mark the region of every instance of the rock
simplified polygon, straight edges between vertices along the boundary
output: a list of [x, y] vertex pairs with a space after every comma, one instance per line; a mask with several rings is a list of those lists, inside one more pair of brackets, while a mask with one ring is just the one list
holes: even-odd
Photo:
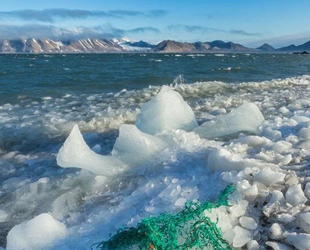
[[286, 198], [286, 202], [290, 203], [291, 205], [296, 206], [304, 204], [307, 200], [301, 187], [301, 184], [297, 184], [299, 185], [294, 185], [288, 188], [288, 189], [285, 196]]

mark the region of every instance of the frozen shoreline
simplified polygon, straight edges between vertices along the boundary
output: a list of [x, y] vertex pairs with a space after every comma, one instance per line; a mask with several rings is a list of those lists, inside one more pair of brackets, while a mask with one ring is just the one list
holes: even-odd
[[[270, 241], [283, 243], [301, 249], [307, 249], [299, 246], [300, 238], [307, 238], [308, 191], [306, 184], [309, 180], [307, 168], [310, 154], [309, 145], [310, 106], [309, 96], [310, 76], [304, 76], [271, 81], [233, 85], [216, 82], [177, 85], [174, 89], [180, 93], [190, 105], [199, 124], [226, 113], [247, 101], [254, 102], [261, 110], [266, 120], [262, 125], [257, 136], [246, 134], [235, 135], [214, 140], [200, 138], [197, 134], [180, 130], [162, 134], [162, 138], [176, 144], [143, 166], [147, 169], [143, 176], [139, 175], [116, 177], [112, 180], [75, 169], [62, 170], [55, 165], [55, 156], [67, 133], [76, 121], [80, 126], [86, 141], [97, 153], [106, 154], [112, 149], [116, 136], [112, 131], [124, 123], [133, 123], [141, 105], [158, 93], [159, 88], [151, 88], [140, 91], [123, 91], [108, 98], [106, 104], [100, 95], [89, 96], [82, 100], [74, 96], [68, 96], [61, 99], [46, 98], [40, 103], [1, 106], [1, 121], [4, 125], [1, 136], [7, 144], [2, 147], [1, 167], [7, 171], [3, 176], [2, 193], [13, 193], [13, 199], [7, 200], [2, 195], [2, 223], [12, 223], [13, 219], [20, 222], [28, 220], [41, 213], [47, 212], [67, 226], [70, 236], [58, 243], [50, 249], [74, 249], [76, 245], [88, 250], [91, 244], [105, 239], [121, 225], [133, 225], [144, 217], [165, 211], [170, 212], [178, 210], [179, 199], [214, 199], [222, 188], [229, 183], [237, 184], [239, 192], [231, 200], [234, 213], [230, 213], [231, 228], [221, 223], [221, 218], [227, 218], [226, 212], [221, 208], [217, 213], [219, 217], [219, 226], [227, 230], [226, 239], [234, 241], [230, 232], [248, 231], [250, 236], [260, 244]], [[208, 167], [211, 152], [220, 152], [213, 162], [219, 160], [238, 166], [238, 170], [219, 172], [211, 172]], [[42, 151], [37, 150], [30, 142], [40, 140]], [[6, 152], [10, 144], [17, 144], [14, 151]], [[35, 148], [24, 155], [26, 145]], [[20, 211], [28, 210], [28, 201], [34, 206], [25, 213]], [[75, 108], [78, 112], [76, 117], [70, 114]], [[25, 144], [19, 142], [21, 138], [25, 138]], [[251, 221], [246, 217], [254, 219], [257, 226]], [[19, 114], [23, 111], [27, 111], [23, 117]], [[50, 139], [54, 139], [54, 144], [49, 144]], [[112, 137], [108, 136], [111, 130]], [[278, 243], [267, 243], [273, 245]]]

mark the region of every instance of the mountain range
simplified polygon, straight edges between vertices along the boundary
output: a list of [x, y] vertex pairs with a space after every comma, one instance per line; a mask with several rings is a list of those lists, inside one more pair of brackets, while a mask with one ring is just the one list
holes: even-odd
[[192, 52], [194, 53], [223, 52], [293, 52], [310, 51], [310, 41], [298, 46], [292, 45], [277, 49], [266, 43], [257, 48], [249, 48], [237, 43], [229, 42], [225, 42], [220, 40], [216, 40], [211, 42], [197, 42], [193, 43], [179, 42], [171, 40], [165, 40], [156, 45], [153, 45], [143, 41], [134, 42], [127, 39], [108, 39], [90, 38], [74, 40], [60, 41], [49, 39], [22, 38], [24, 39], [6, 39], [0, 40], [0, 53], [111, 53], [134, 52], [140, 51], [141, 52], [164, 53], [183, 53]]

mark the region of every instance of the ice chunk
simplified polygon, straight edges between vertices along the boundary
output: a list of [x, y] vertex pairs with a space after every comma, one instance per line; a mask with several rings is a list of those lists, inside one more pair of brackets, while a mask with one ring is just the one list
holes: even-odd
[[296, 206], [303, 204], [307, 201], [307, 198], [305, 196], [300, 184], [296, 185], [294, 185], [288, 188], [287, 192], [286, 193], [286, 202], [290, 203], [291, 205]]
[[247, 249], [250, 250], [259, 250], [259, 245], [257, 241], [256, 240], [252, 240], [248, 242], [247, 245]]
[[279, 112], [286, 116], [290, 116], [291, 114], [291, 112], [285, 107], [281, 107], [279, 110]]
[[310, 233], [310, 214], [309, 212], [307, 213], [303, 213], [298, 216], [298, 223], [301, 228], [307, 233]]
[[293, 216], [287, 213], [282, 213], [284, 214], [280, 214], [276, 215], [276, 219], [283, 224], [287, 224], [292, 222], [297, 219]]
[[310, 127], [306, 127], [308, 128], [302, 128], [298, 133], [299, 138], [306, 139], [308, 139], [306, 140], [310, 139]]
[[126, 170], [126, 165], [122, 161], [115, 157], [111, 156], [103, 156], [98, 154], [94, 152], [89, 148], [84, 140], [82, 135], [77, 125], [75, 125], [72, 130], [70, 134], [61, 148], [57, 156], [57, 164], [64, 168], [79, 168], [87, 170], [95, 174], [110, 176], [122, 172]]
[[183, 198], [179, 198], [175, 203], [175, 206], [179, 207], [183, 207], [187, 201], [186, 199], [182, 197]]
[[258, 189], [256, 184], [254, 184], [254, 185], [240, 191], [245, 195], [245, 196], [255, 198], [258, 194]]
[[137, 129], [137, 127], [133, 125], [122, 125], [119, 130], [119, 136], [116, 141], [112, 153], [112, 155], [119, 157], [123, 161], [127, 164], [138, 164], [142, 163], [146, 160], [150, 160], [157, 152], [161, 151], [167, 147], [167, 145], [164, 141], [157, 137], [144, 133]]
[[217, 150], [213, 151], [209, 154], [207, 166], [210, 170], [217, 171], [225, 171], [238, 170], [242, 170], [244, 167], [244, 162], [242, 158], [239, 155], [230, 153], [230, 152], [225, 149], [219, 149], [221, 150]]
[[280, 183], [284, 182], [284, 179], [286, 175], [284, 173], [273, 171], [271, 168], [267, 167], [257, 173], [254, 177], [254, 180], [264, 184], [264, 185], [269, 186], [272, 184], [276, 183]]
[[234, 140], [233, 142], [236, 143], [247, 144], [249, 146], [256, 147], [269, 146], [273, 144], [271, 140], [270, 140], [265, 137], [255, 136], [251, 135], [253, 136], [245, 136]]
[[310, 196], [310, 182], [306, 183], [304, 192], [305, 194], [308, 198], [309, 200]]
[[290, 151], [292, 147], [292, 144], [288, 142], [284, 141], [279, 141], [273, 146], [272, 150], [280, 154], [285, 153]]
[[285, 244], [276, 242], [267, 241], [265, 244], [268, 246], [269, 246], [274, 250], [293, 250], [292, 248]]
[[230, 213], [236, 217], [239, 217], [244, 215], [247, 209], [248, 202], [245, 200], [241, 200], [239, 203], [234, 205], [229, 208]]
[[14, 172], [15, 170], [14, 166], [8, 162], [4, 160], [0, 159], [0, 174], [3, 176], [7, 175]]
[[277, 224], [279, 223], [274, 223], [269, 229], [269, 236], [270, 238], [275, 240], [279, 240], [284, 238], [283, 234], [284, 230], [282, 226], [283, 225]]
[[282, 192], [277, 190], [274, 190], [272, 193], [272, 195], [269, 201], [263, 208], [263, 213], [268, 217], [270, 217], [271, 214], [278, 214], [281, 207], [283, 207], [285, 204], [285, 199]]
[[287, 236], [286, 241], [287, 243], [293, 245], [296, 249], [303, 250], [309, 250], [310, 248], [310, 234], [306, 234], [302, 233], [299, 234], [295, 233], [291, 233]]
[[29, 221], [16, 226], [11, 229], [8, 234], [7, 239], [7, 250], [40, 250], [45, 249], [51, 245], [67, 235], [67, 230], [65, 225], [60, 222], [56, 221], [52, 216], [46, 213], [43, 213]]
[[8, 215], [4, 210], [0, 210], [0, 223], [6, 221], [6, 220], [8, 216]]
[[257, 228], [257, 224], [253, 218], [245, 216], [243, 216], [239, 218], [239, 222], [241, 225], [243, 227], [247, 229], [249, 229], [253, 230]]
[[239, 226], [235, 226], [237, 227], [234, 227], [235, 236], [233, 240], [233, 246], [237, 248], [243, 246], [252, 239], [251, 233], [247, 230]]
[[232, 134], [243, 131], [251, 132], [256, 134], [259, 133], [259, 126], [264, 122], [264, 118], [258, 107], [253, 103], [245, 103], [240, 106], [229, 113], [225, 115], [220, 115], [214, 120], [203, 123], [200, 127], [196, 128], [194, 131], [204, 138], [214, 138]]
[[194, 113], [190, 106], [185, 102], [180, 94], [174, 91], [169, 87], [163, 86], [159, 94], [150, 101], [142, 105], [141, 111], [137, 116], [136, 121], [136, 125], [141, 131], [153, 135], [165, 131], [169, 131], [177, 129], [182, 129], [187, 131], [191, 131], [198, 126]]

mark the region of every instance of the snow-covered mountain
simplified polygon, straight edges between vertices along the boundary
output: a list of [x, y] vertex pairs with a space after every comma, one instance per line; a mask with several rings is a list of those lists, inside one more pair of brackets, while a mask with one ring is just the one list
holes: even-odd
[[150, 44], [144, 41], [130, 41], [128, 38], [124, 37], [125, 38], [118, 39], [114, 38], [113, 41], [114, 42], [121, 46], [125, 51], [146, 51], [150, 50], [156, 46], [151, 44]]
[[93, 53], [116, 52], [123, 52], [124, 50], [119, 44], [111, 40], [99, 39], [82, 39], [70, 41], [57, 41], [49, 39], [39, 39], [29, 38], [27, 39], [17, 39], [11, 40], [5, 39], [0, 41], [0, 52], [3, 53]]
[[115, 39], [108, 39], [90, 38], [66, 40], [39, 39], [31, 38], [21, 38], [19, 39], [4, 39], [0, 40], [0, 53], [109, 53], [132, 52], [172, 53], [188, 53], [197, 52], [201, 53], [216, 52], [222, 51], [223, 52], [273, 52], [277, 51], [281, 52], [306, 51], [310, 51], [310, 41], [298, 46], [293, 45], [275, 50], [271, 45], [266, 44], [256, 49], [249, 48], [237, 43], [216, 40], [211, 42], [197, 42], [193, 43], [179, 42], [171, 40], [165, 40], [156, 45], [153, 45], [141, 40], [139, 41], [132, 41], [127, 38]]
[[50, 39], [46, 39], [22, 38], [20, 39], [11, 39], [13, 40], [6, 39], [0, 40], [0, 53], [114, 53], [118, 52], [141, 51], [148, 51], [155, 46], [142, 41], [135, 42], [125, 38], [119, 39], [98, 39], [90, 38], [74, 40], [61, 41], [57, 41]]

